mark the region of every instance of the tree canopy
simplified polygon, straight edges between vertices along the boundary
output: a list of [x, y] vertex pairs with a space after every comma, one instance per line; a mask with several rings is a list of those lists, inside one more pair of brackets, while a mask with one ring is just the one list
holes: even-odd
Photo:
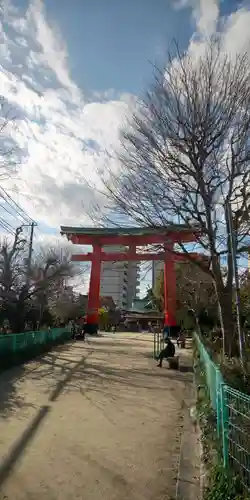
[[239, 253], [244, 246], [249, 232], [249, 190], [250, 172], [249, 168], [250, 150], [249, 136], [250, 132], [250, 67], [248, 54], [238, 55], [233, 59], [222, 51], [218, 41], [212, 39], [201, 55], [195, 59], [188, 53], [181, 54], [177, 47], [174, 55], [169, 57], [165, 70], [156, 69], [152, 84], [138, 105], [133, 117], [123, 131], [122, 148], [119, 152], [120, 170], [111, 173], [109, 180], [104, 182], [110, 205], [116, 213], [129, 218], [139, 225], [164, 226], [177, 222], [184, 223], [192, 229], [195, 224], [200, 231], [195, 243], [196, 247], [209, 257], [209, 266], [202, 261], [195, 261], [189, 254], [190, 248], [179, 242], [179, 247], [187, 254], [187, 258], [205, 271], [214, 281], [218, 301], [225, 351], [231, 352], [235, 326], [233, 312], [233, 269], [230, 238], [232, 230], [236, 236], [236, 248]]
[[[59, 294], [62, 287], [63, 280], [73, 277], [76, 272], [76, 267], [70, 260], [70, 256], [68, 252], [53, 248], [46, 250], [42, 249], [35, 257], [29, 270], [25, 264], [25, 258], [27, 249], [25, 245], [26, 241], [22, 238], [21, 231], [17, 230], [13, 241], [3, 240], [0, 244], [0, 298], [1, 320], [8, 319], [13, 331], [18, 332], [23, 331], [26, 319], [36, 317], [36, 321], [41, 322], [49, 301], [54, 296]], [[33, 314], [36, 309], [38, 314]]]

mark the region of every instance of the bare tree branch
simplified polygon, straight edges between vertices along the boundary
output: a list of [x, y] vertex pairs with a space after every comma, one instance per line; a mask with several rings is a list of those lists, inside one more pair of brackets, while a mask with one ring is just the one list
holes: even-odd
[[[118, 173], [110, 172], [109, 181], [104, 180], [110, 209], [142, 226], [165, 226], [175, 223], [184, 223], [192, 229], [194, 224], [200, 226], [201, 234], [197, 241], [198, 246], [210, 258], [211, 266], [203, 269], [210, 273], [215, 283], [221, 312], [222, 327], [229, 339], [234, 328], [232, 306], [233, 282], [232, 262], [230, 256], [229, 224], [226, 207], [228, 202], [232, 203], [234, 228], [239, 234], [238, 247], [243, 246], [244, 239], [249, 230], [249, 172], [250, 149], [249, 139], [250, 127], [250, 66], [247, 54], [239, 55], [233, 60], [222, 51], [218, 43], [212, 40], [205, 53], [195, 61], [188, 53], [182, 56], [178, 50], [174, 58], [170, 55], [167, 67], [164, 71], [156, 70], [153, 83], [134, 115], [132, 120], [123, 131], [122, 151], [118, 153], [121, 167]], [[227, 257], [227, 274], [226, 279], [220, 259], [223, 251]], [[188, 254], [189, 248], [180, 243], [182, 250]]]
[[72, 278], [78, 271], [77, 266], [70, 261], [70, 252], [57, 249], [59, 248], [42, 249], [36, 257], [30, 271], [30, 279], [27, 284], [27, 269], [24, 263], [26, 241], [21, 238], [21, 231], [17, 230], [15, 238], [11, 244], [5, 241], [0, 246], [0, 306], [6, 309], [12, 309], [12, 319], [15, 326], [15, 331], [22, 331], [25, 315], [25, 311], [28, 306], [30, 301], [36, 298], [40, 303], [42, 311], [49, 298], [56, 294], [58, 291], [63, 289], [65, 280]]

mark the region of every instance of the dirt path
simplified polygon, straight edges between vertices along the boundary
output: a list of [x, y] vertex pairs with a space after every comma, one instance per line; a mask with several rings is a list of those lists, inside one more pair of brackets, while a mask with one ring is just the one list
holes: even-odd
[[59, 348], [36, 361], [3, 373], [0, 377], [0, 489], [0, 500], [52, 500], [56, 499], [117, 500], [168, 500], [174, 498], [182, 426], [186, 400], [192, 379], [191, 374], [171, 371], [166, 368], [158, 369], [152, 358], [152, 339], [150, 335], [118, 334], [90, 340], [87, 344], [79, 342]]

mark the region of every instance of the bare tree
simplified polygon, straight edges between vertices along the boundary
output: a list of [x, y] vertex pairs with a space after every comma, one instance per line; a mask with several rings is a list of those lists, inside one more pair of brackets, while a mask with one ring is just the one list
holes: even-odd
[[[199, 268], [192, 262], [183, 262], [177, 266], [176, 272], [177, 284], [177, 298], [180, 314], [183, 317], [188, 316], [194, 316], [196, 324], [201, 328], [201, 323], [213, 324], [218, 322], [218, 312], [216, 292], [212, 277]], [[191, 315], [189, 313], [192, 311]]]
[[21, 229], [17, 229], [13, 242], [11, 244], [6, 238], [0, 246], [0, 298], [1, 302], [8, 301], [15, 297], [16, 297], [16, 290], [18, 287], [20, 281], [20, 277], [23, 273], [23, 265], [22, 258], [26, 242], [26, 240], [21, 237]]
[[[174, 58], [170, 56], [165, 72], [155, 71], [154, 82], [123, 133], [123, 148], [119, 156], [121, 168], [118, 173], [111, 173], [109, 181], [104, 181], [111, 208], [121, 215], [128, 217], [141, 226], [165, 226], [181, 223], [192, 229], [195, 225], [200, 231], [197, 241], [198, 246], [209, 258], [209, 267], [201, 262], [195, 262], [213, 277], [216, 288], [226, 349], [229, 353], [234, 332], [233, 303], [233, 272], [230, 251], [230, 234], [227, 205], [232, 203], [233, 227], [237, 234], [237, 251], [243, 246], [249, 231], [249, 216], [250, 146], [249, 142], [250, 124], [250, 66], [247, 54], [239, 55], [233, 60], [223, 53], [217, 41], [212, 41], [200, 58], [193, 59], [188, 53], [182, 56], [178, 50]], [[222, 258], [226, 259], [227, 274], [224, 278]], [[187, 248], [180, 244], [183, 251], [187, 252]]]
[[[206, 315], [207, 323], [216, 323], [218, 320], [218, 313], [216, 293], [213, 280], [210, 274], [206, 273], [192, 262], [188, 262], [177, 263], [176, 270], [177, 294], [177, 318], [182, 322], [188, 315], [193, 321], [195, 317], [196, 323], [198, 325], [202, 315], [204, 320]], [[157, 278], [154, 289], [149, 289], [147, 294], [151, 301], [159, 311], [163, 311], [164, 307], [164, 273], [162, 269]]]
[[41, 318], [48, 298], [62, 288], [64, 280], [73, 277], [78, 268], [70, 261], [70, 256], [69, 252], [51, 248], [47, 250], [41, 250], [38, 254], [31, 267], [29, 279], [27, 284], [27, 267], [23, 264], [25, 253], [25, 240], [21, 239], [19, 230], [17, 232], [13, 243], [4, 242], [0, 247], [0, 299], [1, 307], [5, 310], [15, 332], [23, 331], [26, 313], [28, 308], [32, 305], [32, 301], [36, 300], [40, 307]]
[[73, 277], [76, 272], [77, 266], [71, 262], [70, 253], [66, 250], [62, 251], [60, 248], [41, 249], [36, 258], [31, 269], [30, 280], [30, 285], [28, 289], [23, 288], [23, 292], [27, 294], [28, 292], [28, 297], [34, 297], [38, 300], [40, 309], [39, 318], [39, 325], [41, 322], [45, 307], [48, 305], [49, 299], [54, 296], [60, 294], [64, 284], [64, 281]]

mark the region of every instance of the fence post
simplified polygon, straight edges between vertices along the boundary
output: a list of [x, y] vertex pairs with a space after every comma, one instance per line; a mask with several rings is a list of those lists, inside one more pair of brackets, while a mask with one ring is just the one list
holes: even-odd
[[164, 336], [161, 335], [160, 340], [160, 352], [164, 347]]
[[154, 349], [153, 356], [155, 360], [156, 357], [156, 334], [155, 329], [153, 335], [154, 333]]
[[221, 434], [222, 414], [222, 400], [221, 379], [220, 372], [217, 368], [216, 370], [216, 407], [217, 427], [217, 434], [219, 438]]
[[223, 456], [223, 462], [225, 469], [228, 465], [228, 442], [229, 444], [228, 435], [229, 421], [228, 416], [229, 416], [227, 400], [225, 388], [226, 388], [226, 384], [221, 384], [221, 414], [222, 434]]

